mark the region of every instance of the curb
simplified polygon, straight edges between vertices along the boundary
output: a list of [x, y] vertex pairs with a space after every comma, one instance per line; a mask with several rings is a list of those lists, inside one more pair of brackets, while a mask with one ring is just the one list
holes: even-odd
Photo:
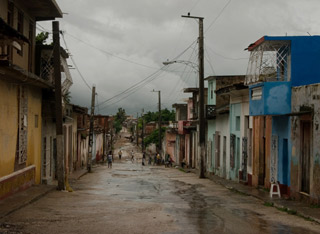
[[57, 189], [56, 188], [55, 186], [42, 193], [36, 196], [30, 200], [25, 202], [24, 203], [9, 211], [3, 215], [0, 216], [0, 220], [1, 219], [21, 209], [35, 202], [49, 193]]
[[[320, 219], [316, 218], [306, 214], [305, 213], [298, 210], [295, 210], [283, 205], [279, 204], [275, 201], [272, 201], [272, 207], [276, 208], [277, 209], [284, 209], [283, 213], [284, 212], [288, 212], [286, 213], [290, 214], [289, 211], [294, 212], [290, 215], [295, 215], [299, 217], [314, 223], [320, 224]], [[224, 180], [223, 179], [217, 180], [213, 179], [215, 178], [209, 175], [207, 175], [206, 178], [215, 183], [226, 188], [227, 189], [231, 191], [235, 191], [239, 193], [244, 195], [253, 197], [265, 203], [271, 201], [268, 201], [259, 196], [246, 191], [240, 190], [232, 186], [229, 186], [220, 181]], [[194, 171], [190, 171], [188, 172], [195, 173], [195, 171]]]
[[[290, 215], [295, 215], [299, 217], [303, 218], [311, 222], [316, 222], [314, 223], [320, 224], [320, 220], [309, 215], [307, 215], [303, 212], [301, 212], [297, 210], [292, 209], [286, 206], [280, 204], [273, 200], [271, 208], [272, 207], [279, 209], [284, 209], [283, 212], [285, 212], [289, 214], [290, 210], [291, 212], [295, 212]], [[252, 194], [246, 191], [242, 191], [234, 187], [231, 187], [220, 182], [221, 181], [216, 181], [212, 179], [208, 178], [209, 179], [217, 184], [218, 184], [226, 188], [231, 191], [237, 191], [237, 192], [247, 196], [250, 196], [260, 200], [263, 202], [269, 202], [271, 201], [267, 201], [261, 197], [257, 195]]]

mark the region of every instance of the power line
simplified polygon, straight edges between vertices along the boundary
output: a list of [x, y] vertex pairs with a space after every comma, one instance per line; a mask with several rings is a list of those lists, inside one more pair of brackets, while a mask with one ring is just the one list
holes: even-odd
[[205, 34], [211, 27], [218, 19], [222, 14], [224, 11], [228, 6], [231, 2], [233, 0], [229, 0], [227, 3], [222, 9], [216, 18], [210, 23], [208, 27], [205, 31]]
[[[152, 81], [158, 77], [163, 71], [167, 71], [167, 67], [165, 66], [162, 67], [153, 73], [142, 80], [135, 84], [118, 94], [100, 103], [99, 105], [101, 105], [110, 101], [122, 95], [127, 94], [129, 94], [128, 95], [112, 104], [113, 106], [116, 102], [117, 103], [135, 92], [140, 88], [144, 86]], [[184, 54], [187, 50], [191, 48], [191, 46], [198, 40], [194, 40], [189, 46], [173, 59], [173, 60], [177, 59]], [[161, 73], [157, 75], [160, 71]], [[151, 77], [156, 76], [153, 78]]]
[[73, 38], [87, 45], [88, 46], [93, 48], [99, 51], [108, 55], [119, 59], [133, 64], [141, 66], [152, 69], [159, 69], [154, 67], [153, 67], [143, 64], [127, 59], [116, 55], [115, 54], [108, 51], [102, 49], [90, 44], [91, 43], [88, 43], [74, 36], [69, 33], [66, 34]]
[[207, 50], [206, 43], [204, 49], [205, 49], [205, 53], [208, 55], [204, 57], [206, 58], [209, 65], [214, 75], [215, 75], [215, 73], [211, 60], [211, 58]]
[[[77, 65], [74, 60], [72, 55], [70, 54], [70, 56], [69, 56], [71, 60], [73, 63], [73, 64], [80, 76], [83, 81], [89, 89], [91, 92], [91, 88], [90, 86], [80, 71]], [[64, 37], [64, 33], [61, 33], [62, 37], [63, 40], [67, 50], [70, 53], [70, 49], [69, 51], [66, 41]]]
[[214, 54], [223, 58], [227, 60], [247, 60], [250, 58], [233, 58], [222, 55], [216, 52], [211, 48], [207, 45], [206, 44], [206, 48], [207, 48]]
[[190, 12], [198, 5], [201, 0], [198, 0], [189, 11]]
[[141, 84], [152, 77], [153, 76], [155, 75], [162, 70], [162, 68], [158, 70], [145, 78], [137, 83], [131, 86], [125, 90], [118, 94], [100, 103], [99, 105], [101, 105], [110, 101], [117, 97], [118, 97], [129, 92], [134, 89]]
[[[133, 94], [143, 87], [147, 84], [159, 77], [160, 77], [160, 76], [162, 72], [158, 74], [153, 78], [151, 79], [150, 80], [140, 84], [140, 85], [137, 86], [127, 92], [123, 92], [111, 98], [112, 99], [116, 97], [117, 96], [121, 96], [119, 95], [124, 94], [126, 93], [127, 95], [123, 97], [117, 101], [116, 101], [108, 105], [111, 106], [123, 100], [129, 96]], [[102, 111], [104, 109], [108, 106], [101, 108]]]

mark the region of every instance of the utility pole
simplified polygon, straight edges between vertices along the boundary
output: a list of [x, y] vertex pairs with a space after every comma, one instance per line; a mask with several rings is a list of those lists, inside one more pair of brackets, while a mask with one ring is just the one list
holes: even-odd
[[104, 117], [104, 124], [103, 139], [103, 153], [102, 160], [104, 163], [105, 155], [107, 154], [106, 145], [106, 127], [107, 117]]
[[144, 109], [142, 109], [142, 134], [141, 132], [142, 140], [141, 146], [142, 150], [142, 154], [144, 151]]
[[188, 16], [182, 15], [182, 17], [197, 19], [199, 20], [199, 52], [198, 56], [199, 62], [199, 131], [200, 155], [200, 172], [199, 177], [204, 179], [205, 175], [205, 169], [204, 160], [206, 155], [205, 142], [205, 129], [204, 108], [204, 45], [203, 26], [203, 22], [204, 18], [202, 17], [190, 16], [190, 14], [186, 15]]
[[136, 130], [136, 144], [138, 147], [138, 142], [139, 136], [138, 131], [139, 133], [138, 128], [138, 114], [137, 112], [137, 117]]
[[91, 172], [92, 168], [92, 154], [93, 142], [94, 124], [94, 117], [95, 99], [95, 86], [93, 86], [92, 89], [91, 111], [90, 120], [89, 141], [88, 153], [87, 168], [88, 172]]
[[162, 144], [161, 137], [161, 92], [159, 89], [158, 94], [158, 98], [159, 106], [158, 104], [159, 118], [159, 124], [158, 122], [159, 128], [159, 154], [161, 155]]
[[59, 22], [55, 20], [52, 24], [53, 30], [53, 45], [54, 43], [53, 52], [54, 66], [55, 88], [55, 101], [56, 123], [56, 137], [57, 145], [56, 143], [57, 161], [57, 166], [58, 190], [65, 190], [66, 185], [65, 184], [65, 175], [64, 148], [63, 126], [62, 113], [62, 104], [61, 81], [61, 72], [60, 68], [61, 64], [60, 59], [60, 49]]

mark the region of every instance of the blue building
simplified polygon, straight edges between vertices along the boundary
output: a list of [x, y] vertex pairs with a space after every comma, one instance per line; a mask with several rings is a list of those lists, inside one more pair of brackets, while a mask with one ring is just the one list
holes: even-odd
[[[307, 85], [319, 82], [320, 74], [320, 36], [295, 36], [273, 37], [265, 36], [249, 46], [248, 49], [251, 53], [246, 77], [245, 84], [249, 86], [249, 102], [250, 106], [249, 111], [251, 116], [254, 116], [254, 132], [259, 133], [252, 136], [260, 139], [254, 139], [257, 144], [253, 146], [253, 158], [256, 170], [254, 171], [256, 182], [252, 185], [261, 185], [269, 188], [271, 182], [279, 181], [282, 193], [290, 194], [290, 175], [292, 147], [291, 134], [291, 117], [299, 113], [292, 113], [292, 88], [298, 86]], [[266, 121], [271, 118], [271, 123]]]

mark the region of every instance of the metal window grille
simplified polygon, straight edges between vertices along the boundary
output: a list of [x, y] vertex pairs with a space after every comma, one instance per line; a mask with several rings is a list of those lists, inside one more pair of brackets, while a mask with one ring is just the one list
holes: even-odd
[[19, 131], [18, 129], [19, 135], [19, 142], [18, 155], [19, 161], [18, 159], [19, 164], [25, 163], [27, 159], [27, 132], [28, 118], [27, 120], [28, 114], [28, 107], [27, 88], [23, 86], [20, 86], [19, 99]]
[[48, 56], [41, 56], [40, 64], [41, 64], [40, 76], [41, 78], [50, 82], [53, 84], [54, 82], [54, 75], [53, 58], [53, 52]]
[[276, 81], [286, 81], [290, 80], [291, 72], [291, 68], [290, 64], [291, 62], [290, 41], [265, 41], [260, 45], [255, 48], [251, 53], [248, 66], [245, 80], [245, 84], [248, 85], [255, 83], [261, 82]]

